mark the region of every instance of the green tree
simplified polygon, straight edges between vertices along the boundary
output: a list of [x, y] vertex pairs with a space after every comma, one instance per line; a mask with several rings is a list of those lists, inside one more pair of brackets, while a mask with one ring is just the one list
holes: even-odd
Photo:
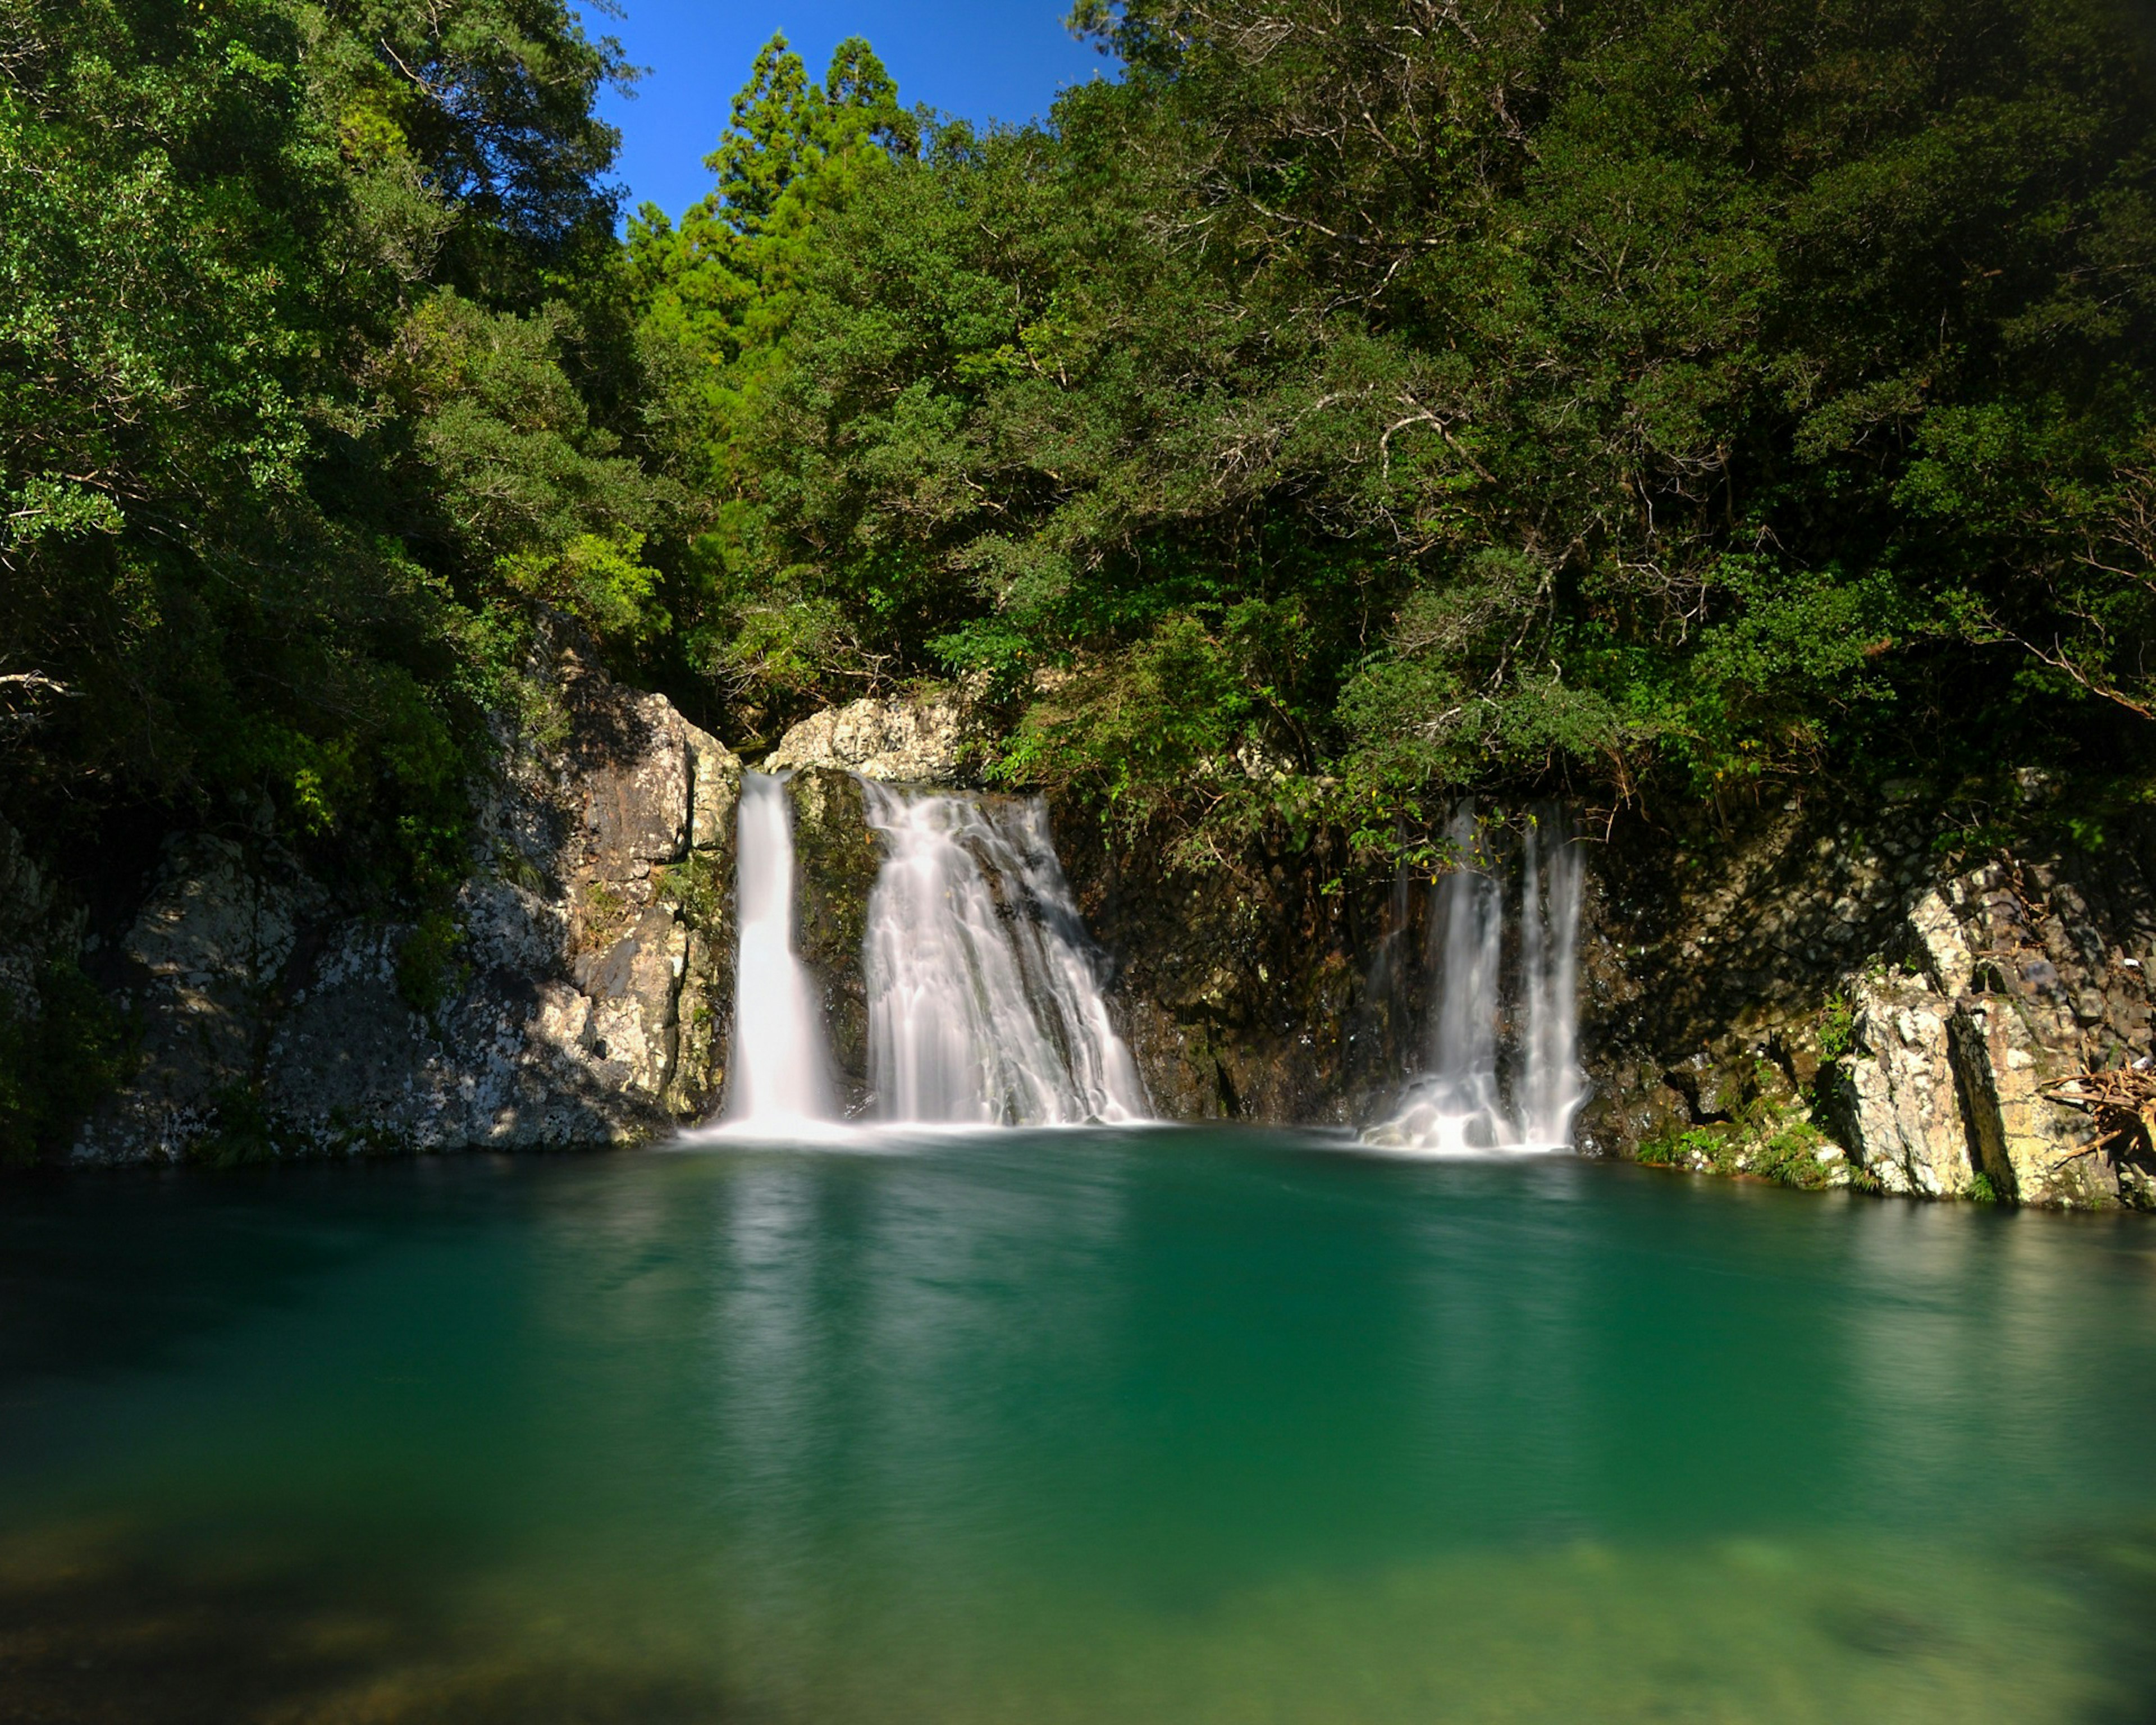
[[942, 132], [829, 214], [795, 270], [796, 298], [729, 442], [757, 528], [738, 542], [742, 584], [796, 598], [844, 649], [824, 678], [978, 670], [1018, 699], [1044, 669], [1058, 674], [1015, 738], [1008, 770], [1091, 783], [1131, 807], [1269, 814], [1317, 790], [1348, 809], [1408, 804], [1449, 786], [1546, 783], [1632, 797], [1656, 784], [1687, 795], [1825, 766], [2112, 750], [2150, 699], [2148, 515], [2156, 193], [2148, 72], [2121, 18], [2097, 0], [1899, 0], [1884, 6], [1604, 0], [1559, 11], [1496, 0], [1465, 8], [1421, 0], [1166, 0], [1080, 8], [1076, 21], [1122, 56], [1126, 80], [1067, 93], [1050, 130]]
[[194, 819], [270, 803], [297, 837], [339, 833], [336, 857], [410, 891], [458, 870], [464, 784], [492, 679], [509, 659], [523, 565], [595, 535], [626, 546], [661, 507], [591, 419], [567, 367], [580, 316], [549, 291], [550, 275], [594, 237], [611, 254], [610, 197], [593, 181], [613, 142], [589, 111], [597, 84], [622, 69], [617, 49], [587, 41], [559, 0], [444, 0], [414, 23], [411, 8], [239, 0], [180, 8], [154, 0], [92, 0], [63, 8], [6, 0], [0, 39], [0, 487], [8, 521], [0, 544], [0, 696], [10, 711], [4, 813], [29, 829], [57, 833], [132, 805]]
[[853, 38], [839, 44], [820, 86], [781, 34], [758, 54], [748, 83], [734, 100], [729, 128], [705, 163], [716, 177], [713, 190], [675, 224], [649, 204], [629, 222], [625, 248], [639, 311], [639, 348], [649, 386], [645, 410], [654, 457], [701, 496], [704, 528], [680, 565], [669, 593], [686, 661], [701, 675], [715, 675], [737, 697], [737, 718], [752, 730], [813, 696], [829, 672], [857, 670], [862, 647], [844, 617], [773, 569], [765, 553], [760, 464], [742, 436], [791, 364], [788, 348], [804, 271], [821, 253], [825, 224], [896, 163], [911, 160], [919, 148], [919, 122], [900, 109], [896, 85], [866, 42]]

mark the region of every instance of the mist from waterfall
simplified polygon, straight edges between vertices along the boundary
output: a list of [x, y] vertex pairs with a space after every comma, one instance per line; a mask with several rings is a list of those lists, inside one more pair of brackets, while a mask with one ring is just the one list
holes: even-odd
[[1510, 1014], [1504, 987], [1507, 846], [1479, 825], [1472, 803], [1460, 804], [1447, 832], [1455, 865], [1432, 888], [1430, 942], [1434, 992], [1430, 1009], [1426, 1065], [1411, 1081], [1395, 1115], [1363, 1135], [1372, 1145], [1441, 1154], [1569, 1148], [1573, 1121], [1586, 1094], [1578, 1059], [1577, 953], [1583, 860], [1558, 815], [1546, 810], [1530, 819], [1517, 849], [1515, 965]]
[[896, 1122], [1054, 1125], [1146, 1119], [1150, 1112], [1133, 1059], [1108, 1016], [1091, 942], [1052, 845], [1045, 805], [1038, 799], [993, 798], [906, 790], [864, 781], [870, 824], [883, 835], [887, 854], [870, 901], [865, 961], [870, 1008], [870, 1078], [880, 1117]]
[[727, 1124], [761, 1130], [828, 1119], [831, 1112], [822, 1014], [814, 988], [793, 947], [794, 857], [791, 813], [783, 777], [749, 772], [743, 778], [737, 817], [737, 890], [738, 929], [733, 1056], [724, 1112]]

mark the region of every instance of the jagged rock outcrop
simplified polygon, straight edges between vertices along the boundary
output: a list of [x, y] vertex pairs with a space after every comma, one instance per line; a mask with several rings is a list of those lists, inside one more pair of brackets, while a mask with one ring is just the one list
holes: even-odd
[[732, 948], [732, 855], [740, 762], [658, 696], [630, 692], [564, 653], [552, 678], [559, 736], [546, 745], [505, 731], [498, 768], [475, 789], [475, 866], [448, 914], [418, 926], [344, 916], [275, 847], [203, 834], [179, 839], [125, 942], [138, 980], [131, 1003], [146, 1028], [142, 1072], [89, 1123], [73, 1153], [76, 1162], [126, 1163], [214, 1155], [605, 1144], [634, 1141], [711, 1107], [723, 1084]]
[[777, 773], [813, 768], [838, 768], [889, 783], [957, 784], [967, 780], [967, 747], [972, 737], [961, 701], [953, 692], [933, 691], [891, 699], [865, 699], [817, 713], [788, 730], [778, 749], [763, 762], [764, 770]]
[[1582, 1124], [1592, 1148], [1635, 1155], [1702, 1131], [1722, 1134], [1735, 1164], [1793, 1122], [1808, 1119], [1847, 1151], [1849, 1178], [1885, 1192], [1937, 1197], [1989, 1195], [2026, 1204], [2082, 1206], [2148, 1204], [2155, 1164], [2145, 1127], [2107, 1127], [2105, 1111], [2073, 1082], [2081, 1075], [2149, 1070], [2148, 952], [2156, 942], [2156, 890], [2143, 834], [2104, 851], [2062, 852], [2040, 861], [2005, 855], [1962, 873], [1934, 874], [1931, 825], [1915, 807], [1875, 811], [1872, 832], [1804, 815], [1794, 806], [1723, 846], [1717, 863], [1614, 845], [1599, 865], [1608, 887], [1589, 951], [1589, 1048], [1599, 1091]]
[[1958, 1198], [1970, 1192], [1975, 1175], [1970, 1132], [1958, 1088], [1949, 1043], [1952, 1004], [1927, 988], [1867, 978], [1857, 985], [1853, 1010], [1851, 1048], [1840, 1063], [1842, 1086], [1833, 1110], [1847, 1154], [1888, 1193]]
[[2046, 864], [1992, 863], [1921, 896], [1908, 912], [1902, 968], [1856, 978], [1853, 1046], [1837, 1061], [1830, 1106], [1855, 1163], [1887, 1190], [1964, 1196], [1982, 1182], [1993, 1194], [2026, 1204], [2084, 1208], [2151, 1203], [2156, 1169], [2145, 1131], [2108, 1132], [2081, 1082], [2083, 1075], [2148, 1067], [2149, 1014], [2145, 962], [2126, 947], [2148, 943], [2148, 906], [2112, 880], [2106, 910], [2123, 916], [2124, 926], [2109, 927], [2061, 858]]

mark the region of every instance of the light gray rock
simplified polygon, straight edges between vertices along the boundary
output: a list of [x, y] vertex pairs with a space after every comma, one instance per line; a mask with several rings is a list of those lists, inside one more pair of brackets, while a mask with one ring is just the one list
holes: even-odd
[[1971, 985], [1974, 962], [1959, 920], [1938, 890], [1925, 891], [1909, 912], [1908, 923], [1924, 958], [1924, 967], [1937, 990], [1950, 999], [1967, 993]]
[[766, 771], [782, 772], [817, 767], [843, 768], [873, 779], [892, 783], [955, 783], [963, 778], [963, 752], [968, 732], [959, 703], [952, 695], [939, 694], [883, 700], [865, 699], [814, 715], [790, 729], [765, 764]]
[[683, 727], [690, 761], [692, 787], [690, 849], [698, 851], [714, 851], [732, 847], [743, 768], [739, 758], [710, 734], [685, 721]]
[[1970, 1125], [1984, 1170], [2000, 1194], [2020, 1203], [2066, 1208], [2102, 1207], [2119, 1202], [2118, 1177], [2110, 1161], [2097, 1154], [2097, 1127], [2087, 1113], [2056, 1097], [2052, 1089], [2082, 1070], [2072, 1026], [2056, 1023], [2058, 1015], [2027, 999], [1996, 995], [1964, 1004], [1951, 1019], [1953, 1047], [1970, 1116]]
[[1965, 1196], [1974, 1178], [1969, 1131], [1963, 1116], [1947, 1029], [1953, 1003], [1920, 984], [1882, 978], [1858, 979], [1852, 990], [1853, 1046], [1840, 1064], [1842, 1083], [1835, 1109], [1845, 1146], [1854, 1161], [1889, 1193], [1938, 1197]]
[[223, 983], [258, 988], [275, 978], [291, 955], [296, 937], [299, 904], [294, 891], [249, 864], [238, 844], [226, 839], [200, 834], [186, 835], [169, 845], [161, 885], [139, 913], [124, 943], [124, 951], [156, 978], [198, 989]]
[[99, 1164], [182, 1161], [203, 1142], [227, 1132], [244, 1113], [267, 1032], [269, 1005], [296, 945], [302, 918], [321, 906], [321, 896], [282, 855], [265, 847], [252, 854], [235, 840], [207, 833], [178, 834], [167, 844], [155, 886], [121, 943], [138, 978], [131, 1001], [142, 1029], [139, 1065], [129, 1085], [96, 1110], [80, 1136], [71, 1159]]
[[141, 1077], [82, 1134], [75, 1159], [99, 1163], [182, 1159], [231, 1130], [235, 1099], [245, 1099], [249, 1127], [284, 1153], [599, 1145], [635, 1142], [712, 1106], [723, 1079], [723, 971], [731, 966], [732, 850], [741, 763], [660, 696], [624, 690], [565, 653], [557, 670], [560, 719], [545, 744], [503, 728], [498, 768], [474, 787], [475, 867], [454, 898], [453, 937], [429, 976], [399, 978], [413, 925], [330, 917], [318, 892], [224, 839], [197, 834], [177, 844], [124, 943], [140, 974], [146, 1054]]

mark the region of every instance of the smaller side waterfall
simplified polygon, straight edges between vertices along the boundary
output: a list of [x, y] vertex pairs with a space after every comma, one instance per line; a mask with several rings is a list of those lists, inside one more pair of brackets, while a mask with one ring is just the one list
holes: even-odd
[[884, 1118], [906, 1122], [1050, 1125], [1144, 1119], [1149, 1112], [1133, 1060], [1111, 1023], [1082, 922], [1052, 845], [1045, 809], [1038, 799], [986, 801], [958, 795], [907, 792], [864, 781], [870, 824], [883, 834], [888, 853], [870, 901], [865, 958], [870, 1005], [870, 1077]]
[[1568, 839], [1558, 819], [1532, 821], [1524, 839], [1522, 873], [1521, 983], [1525, 1007], [1525, 1048], [1518, 1101], [1522, 1131], [1528, 1144], [1569, 1147], [1573, 1118], [1586, 1099], [1586, 1084], [1578, 1060], [1578, 936], [1583, 886], [1582, 848]]
[[793, 949], [794, 868], [790, 811], [782, 777], [749, 772], [743, 778], [737, 822], [737, 885], [738, 937], [733, 1058], [723, 1117], [729, 1124], [761, 1128], [826, 1119], [830, 1112], [821, 1015], [809, 978]]
[[1429, 1013], [1428, 1065], [1412, 1081], [1395, 1116], [1364, 1134], [1371, 1144], [1441, 1154], [1569, 1147], [1573, 1117], [1586, 1096], [1577, 1056], [1577, 942], [1582, 892], [1582, 856], [1553, 813], [1532, 818], [1520, 846], [1512, 987], [1506, 988], [1504, 850], [1478, 829], [1471, 803], [1456, 809], [1449, 833], [1457, 865], [1433, 886], [1429, 942], [1435, 990]]

